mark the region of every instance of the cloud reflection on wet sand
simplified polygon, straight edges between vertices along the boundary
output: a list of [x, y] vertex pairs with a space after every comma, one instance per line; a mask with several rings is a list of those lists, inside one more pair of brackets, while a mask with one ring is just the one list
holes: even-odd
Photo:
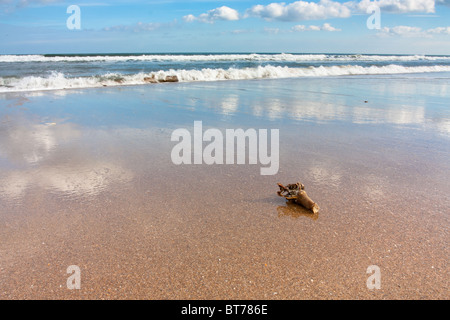
[[19, 200], [25, 195], [28, 188], [33, 187], [43, 188], [52, 192], [61, 192], [67, 197], [84, 197], [97, 195], [111, 183], [130, 181], [133, 177], [133, 173], [117, 164], [111, 159], [96, 159], [89, 147], [83, 146], [82, 129], [78, 126], [71, 123], [33, 123], [29, 121], [8, 122], [10, 123], [0, 125], [0, 155], [7, 159], [14, 169], [4, 170], [0, 183], [0, 196], [13, 201]]

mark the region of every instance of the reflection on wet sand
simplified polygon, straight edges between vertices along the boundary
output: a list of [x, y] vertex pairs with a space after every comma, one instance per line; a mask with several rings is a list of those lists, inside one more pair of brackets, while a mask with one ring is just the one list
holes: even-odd
[[305, 174], [310, 177], [317, 183], [322, 185], [329, 186], [339, 187], [343, 174], [337, 164], [333, 165], [322, 161], [321, 162], [315, 161], [308, 169]]
[[[328, 121], [346, 121], [356, 124], [382, 124], [431, 126], [443, 133], [450, 133], [449, 125], [450, 119], [439, 109], [446, 108], [446, 101], [442, 99], [449, 93], [446, 85], [442, 84], [421, 89], [425, 97], [413, 100], [409, 96], [418, 95], [417, 84], [391, 81], [388, 86], [379, 81], [374, 81], [373, 89], [368, 82], [367, 87], [346, 88], [344, 92], [334, 92], [327, 88], [322, 88], [316, 84], [300, 83], [301, 88], [296, 88], [286, 80], [283, 89], [289, 93], [279, 96], [280, 92], [261, 92], [259, 97], [255, 99], [254, 92], [240, 91], [238, 95], [234, 93], [216, 97], [214, 104], [220, 108], [219, 113], [230, 115], [241, 113], [249, 113], [256, 117], [268, 118], [273, 121], [284, 118], [299, 121], [309, 121], [322, 123]], [[202, 107], [200, 102], [195, 104], [197, 108]], [[308, 91], [309, 87], [314, 87], [314, 91]], [[255, 91], [260, 89], [256, 83]], [[432, 116], [435, 111], [439, 116]], [[210, 104], [205, 106], [207, 108], [211, 108]], [[217, 103], [217, 98], [221, 99]], [[434, 107], [431, 111], [430, 106]]]
[[272, 99], [265, 104], [251, 105], [252, 114], [255, 116], [265, 115], [272, 120], [287, 118], [300, 121], [303, 120], [318, 122], [331, 121], [349, 121], [356, 124], [376, 123], [379, 124], [399, 124], [403, 125], [412, 124], [424, 124], [427, 120], [425, 116], [425, 108], [421, 106], [397, 106], [391, 109], [384, 109], [379, 106], [350, 106], [337, 102], [332, 104], [328, 102], [322, 103], [315, 101], [303, 101], [300, 103], [287, 103], [277, 99]]
[[24, 195], [28, 187], [38, 187], [43, 188], [52, 192], [61, 192], [65, 198], [78, 198], [94, 196], [107, 189], [108, 185], [113, 183], [130, 181], [133, 176], [129, 171], [118, 166], [112, 163], [102, 162], [90, 162], [89, 159], [86, 163], [71, 165], [67, 163], [57, 167], [47, 167], [11, 172], [2, 178], [0, 185], [0, 196], [6, 197], [10, 200], [20, 200]]
[[42, 124], [38, 124], [27, 122], [18, 122], [10, 120], [8, 124], [4, 124], [0, 125], [0, 154], [16, 164], [32, 164], [40, 162], [48, 158], [56, 147], [63, 142], [72, 140], [77, 138], [81, 135], [80, 130], [76, 128], [73, 124], [64, 123], [58, 124], [54, 122]]
[[225, 96], [222, 101], [221, 104], [222, 113], [226, 115], [233, 114], [237, 111], [239, 104], [239, 96], [238, 96], [234, 94], [226, 96]]
[[112, 183], [130, 181], [134, 175], [128, 170], [123, 168], [111, 159], [96, 159], [92, 152], [82, 141], [82, 130], [77, 126], [71, 123], [63, 123], [53, 122], [44, 124], [15, 120], [0, 125], [0, 156], [6, 159], [10, 170], [2, 170], [0, 185], [0, 196], [11, 201], [17, 201], [23, 198], [28, 188], [35, 187], [43, 188], [51, 192], [60, 192], [65, 197], [87, 197], [97, 195]]

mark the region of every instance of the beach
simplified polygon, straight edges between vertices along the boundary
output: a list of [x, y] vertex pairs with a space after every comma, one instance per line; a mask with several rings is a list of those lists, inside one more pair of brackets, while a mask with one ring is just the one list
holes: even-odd
[[[436, 74], [350, 75], [329, 77], [187, 82], [44, 91], [4, 92], [0, 99], [0, 299], [251, 299], [284, 300], [315, 299], [449, 299], [448, 257], [450, 193], [450, 111], [448, 107], [450, 85], [448, 72]], [[230, 129], [278, 129], [280, 133], [280, 167], [277, 175], [261, 176], [259, 165], [175, 165], [171, 160], [172, 132], [180, 127], [192, 130], [195, 121], [202, 121], [205, 128]], [[301, 182], [322, 210], [316, 215], [277, 196], [278, 182], [285, 184]], [[74, 265], [81, 269], [81, 289], [67, 289], [67, 268]], [[381, 271], [381, 289], [370, 290], [367, 285], [369, 266], [378, 266]]]

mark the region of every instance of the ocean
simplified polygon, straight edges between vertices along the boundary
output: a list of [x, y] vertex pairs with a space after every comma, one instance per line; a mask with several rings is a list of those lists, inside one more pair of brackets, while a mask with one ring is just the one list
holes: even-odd
[[412, 55], [329, 54], [253, 53], [232, 54], [228, 53], [172, 53], [170, 54], [72, 54], [68, 55], [58, 54], [36, 55], [0, 55], [0, 93], [83, 88], [131, 85], [148, 85], [149, 77], [161, 82], [175, 75], [180, 82], [239, 80], [293, 78], [368, 75], [389, 75], [394, 74], [417, 75], [434, 78], [443, 78], [450, 79], [450, 56]]

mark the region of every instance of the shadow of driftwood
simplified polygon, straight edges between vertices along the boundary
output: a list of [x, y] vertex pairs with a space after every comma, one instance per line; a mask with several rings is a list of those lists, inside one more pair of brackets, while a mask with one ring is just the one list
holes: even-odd
[[311, 211], [306, 209], [301, 206], [291, 202], [287, 202], [285, 206], [281, 206], [277, 207], [278, 217], [291, 217], [296, 219], [302, 217], [306, 217], [311, 219], [315, 221], [319, 219], [319, 213], [315, 213], [315, 214]]

